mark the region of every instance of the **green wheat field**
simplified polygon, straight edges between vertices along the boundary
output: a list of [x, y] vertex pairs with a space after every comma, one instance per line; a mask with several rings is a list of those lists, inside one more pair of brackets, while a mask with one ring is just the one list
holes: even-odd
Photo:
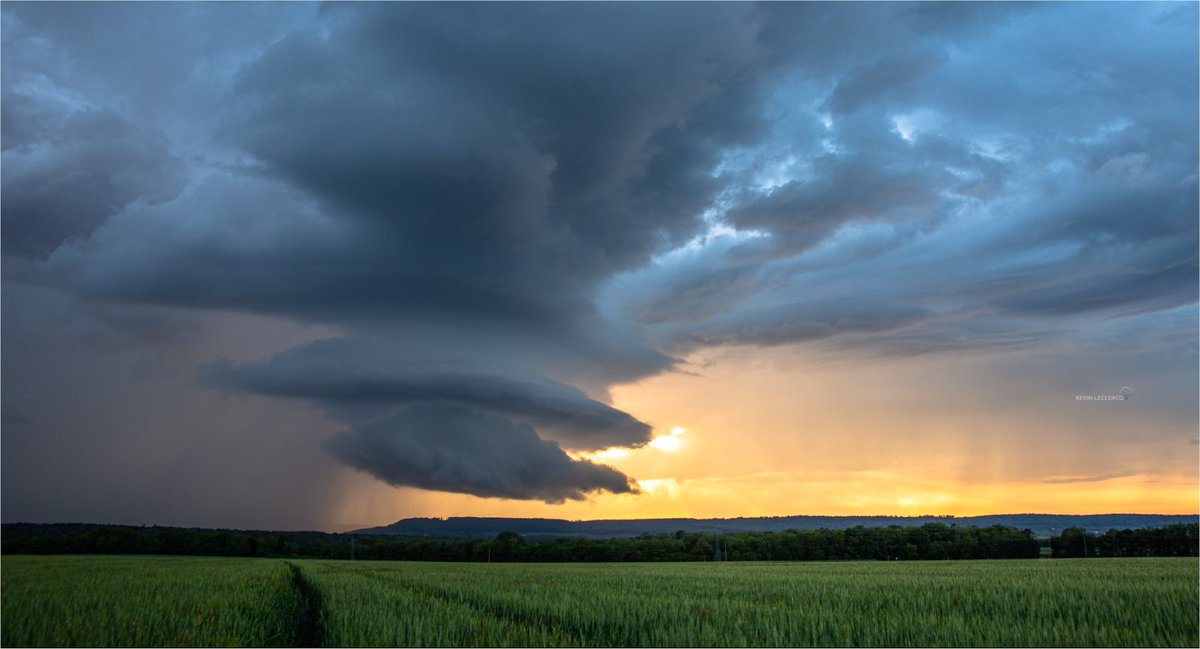
[[4, 556], [0, 565], [0, 640], [4, 646], [1034, 646], [1197, 646], [1200, 570], [1195, 558], [893, 562], [598, 564], [476, 564], [152, 557]]

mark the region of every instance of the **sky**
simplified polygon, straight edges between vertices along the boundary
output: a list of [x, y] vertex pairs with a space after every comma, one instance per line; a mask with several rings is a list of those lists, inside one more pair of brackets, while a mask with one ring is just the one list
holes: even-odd
[[532, 516], [575, 519], [823, 514], [1195, 513], [1198, 508], [1198, 20], [1196, 3], [529, 3], [4, 3], [0, 8], [0, 353], [0, 516], [6, 522], [88, 522], [342, 531], [418, 516]]

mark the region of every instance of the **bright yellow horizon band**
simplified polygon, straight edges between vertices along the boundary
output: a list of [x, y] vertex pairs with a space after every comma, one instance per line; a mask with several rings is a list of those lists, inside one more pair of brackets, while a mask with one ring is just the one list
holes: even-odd
[[612, 466], [636, 480], [641, 494], [591, 494], [587, 500], [552, 504], [393, 488], [358, 473], [348, 480], [351, 494], [334, 518], [338, 528], [362, 528], [412, 516], [483, 516], [575, 519], [718, 518], [807, 515], [943, 515], [1135, 513], [1193, 515], [1200, 511], [1199, 449], [1188, 430], [1161, 419], [1146, 396], [1154, 387], [1145, 384], [1131, 402], [1079, 402], [1069, 388], [1011, 396], [1011, 384], [990, 380], [999, 363], [994, 357], [943, 357], [900, 363], [819, 359], [801, 349], [728, 350], [697, 360], [704, 373], [671, 373], [612, 389], [613, 405], [657, 426], [651, 442], [637, 449], [617, 448], [573, 456]]

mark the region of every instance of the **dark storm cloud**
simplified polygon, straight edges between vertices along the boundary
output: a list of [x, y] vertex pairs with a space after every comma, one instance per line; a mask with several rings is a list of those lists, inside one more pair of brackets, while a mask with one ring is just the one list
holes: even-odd
[[464, 356], [447, 350], [434, 354], [421, 349], [396, 350], [369, 340], [331, 339], [288, 350], [265, 362], [234, 364], [224, 360], [201, 368], [201, 379], [221, 388], [320, 401], [342, 418], [352, 420], [372, 417], [397, 405], [424, 402], [452, 402], [526, 421], [570, 448], [590, 450], [643, 444], [650, 440], [650, 427], [627, 414], [587, 397], [582, 391], [547, 379], [519, 366]]
[[906, 165], [890, 166], [879, 156], [828, 155], [816, 159], [813, 177], [792, 181], [765, 194], [749, 199], [726, 213], [726, 220], [737, 228], [770, 232], [773, 237], [772, 245], [792, 253], [817, 244], [826, 239], [844, 223], [859, 220], [902, 220], [929, 216], [944, 202], [940, 194], [948, 184], [946, 171], [931, 171]]
[[499, 350], [508, 363], [528, 364], [566, 380], [586, 383], [589, 391], [602, 392], [609, 384], [633, 379], [671, 367], [673, 359], [648, 345], [633, 327], [605, 319], [585, 297], [568, 291], [552, 273], [509, 282], [483, 273], [429, 270], [389, 249], [389, 240], [371, 236], [360, 224], [347, 221], [284, 182], [217, 172], [165, 206], [134, 205], [114, 217], [90, 239], [90, 245], [61, 247], [42, 268], [47, 281], [71, 283], [74, 291], [89, 298], [190, 308], [205, 307], [295, 316], [377, 332], [371, 339], [382, 355], [418, 334], [429, 347], [491, 355]]
[[675, 338], [684, 344], [702, 346], [741, 344], [768, 346], [818, 340], [838, 335], [868, 331], [890, 330], [929, 315], [925, 309], [906, 303], [889, 302], [883, 299], [868, 300], [860, 298], [852, 300], [837, 300], [823, 301], [805, 300], [787, 304], [743, 308], [734, 314], [713, 318], [697, 326], [689, 327]]
[[1065, 315], [1119, 309], [1135, 312], [1146, 309], [1155, 310], [1170, 308], [1194, 302], [1198, 294], [1190, 281], [1197, 277], [1197, 260], [1193, 250], [1181, 250], [1178, 244], [1146, 248], [1139, 257], [1134, 257], [1119, 265], [1110, 265], [1111, 259], [1102, 258], [1076, 261], [1071, 268], [1063, 264], [1026, 270], [1011, 275], [979, 283], [971, 289], [978, 289], [977, 298], [982, 297], [989, 303], [1009, 311], [1031, 315]]
[[6, 254], [42, 258], [68, 240], [86, 237], [121, 208], [138, 200], [154, 205], [174, 198], [189, 180], [186, 162], [177, 148], [186, 142], [193, 128], [206, 129], [204, 114], [222, 98], [209, 86], [260, 40], [309, 9], [280, 5], [266, 12], [252, 6], [214, 8], [202, 12], [198, 5], [85, 3], [62, 6], [31, 2], [6, 4], [3, 13], [3, 109], [0, 113], [3, 145], [3, 249]]
[[[705, 226], [700, 214], [722, 187], [708, 172], [725, 149], [757, 133], [755, 56], [762, 12], [746, 4], [683, 13], [666, 6], [471, 5], [326, 6], [313, 29], [295, 30], [237, 69], [213, 126], [221, 147], [246, 152], [253, 160], [210, 170], [201, 181], [166, 206], [135, 204], [110, 218], [86, 246], [62, 246], [45, 265], [43, 278], [99, 300], [278, 313], [375, 333], [366, 344], [301, 348], [261, 365], [209, 366], [208, 381], [235, 389], [316, 400], [342, 416], [373, 401], [372, 418], [409, 410], [405, 403], [450, 402], [506, 416], [574, 449], [641, 444], [649, 440], [649, 426], [570, 387], [566, 380], [602, 395], [609, 385], [662, 371], [675, 361], [646, 343], [634, 328], [601, 315], [590, 300], [599, 282], [683, 241]], [[400, 338], [419, 329], [439, 372], [415, 360]], [[316, 354], [327, 364], [317, 377], [290, 373], [286, 364]], [[385, 371], [364, 377], [357, 362], [364, 357], [395, 359]], [[355, 435], [341, 440], [342, 458], [348, 445], [364, 438]], [[525, 497], [547, 498], [539, 487]], [[521, 498], [517, 485], [503, 493]], [[457, 490], [444, 479], [437, 488]]]
[[144, 131], [110, 110], [83, 108], [56, 116], [49, 107], [28, 96], [14, 93], [5, 95], [1, 138], [4, 142], [4, 164], [1, 208], [3, 212], [3, 249], [6, 254], [42, 258], [70, 239], [87, 237], [116, 211], [138, 199], [150, 204], [161, 203], [174, 197], [184, 187], [183, 164], [168, 152], [166, 139], [159, 133]]
[[625, 307], [630, 316], [645, 324], [655, 324], [669, 322], [691, 322], [705, 319], [728, 310], [747, 296], [747, 291], [752, 290], [759, 271], [756, 265], [748, 264], [708, 267], [698, 263], [687, 270], [664, 279], [670, 285], [661, 287], [662, 292], [649, 296], [642, 300], [630, 296]]
[[626, 477], [610, 467], [569, 458], [555, 443], [541, 440], [532, 427], [485, 414], [473, 409], [451, 404], [421, 404], [407, 406], [391, 418], [356, 426], [327, 440], [326, 445], [341, 461], [394, 485], [466, 493], [486, 497], [537, 499], [557, 504], [568, 499], [581, 500], [590, 492], [633, 493], [635, 489]]
[[[1196, 46], [1194, 6], [993, 3], [551, 4], [4, 4], [3, 225], [6, 282], [27, 282], [136, 319], [148, 309], [256, 315], [335, 328], [337, 337], [270, 355], [212, 353], [199, 374], [210, 388], [313, 402], [349, 428], [328, 445], [338, 459], [396, 485], [555, 502], [597, 491], [628, 492], [628, 479], [614, 470], [574, 460], [560, 449], [643, 444], [649, 425], [603, 402], [609, 387], [672, 369], [686, 352], [705, 346], [807, 344], [897, 356], [1079, 342], [1097, 321], [1127, 321], [1121, 340], [1155, 323], [1154, 345], [1177, 345], [1196, 318], [1178, 308], [1196, 302]], [[154, 329], [128, 324], [124, 341]]]
[[[1195, 48], [1195, 38], [1174, 18], [1160, 20], [1156, 9], [1132, 13], [1091, 6], [1081, 27], [1070, 29], [1067, 24], [1085, 17], [1064, 8], [1046, 8], [990, 30], [963, 27], [980, 40], [938, 50], [962, 34], [951, 31], [944, 40], [921, 38], [922, 47], [898, 57], [842, 64], [843, 74], [807, 117], [826, 120], [824, 140], [799, 142], [788, 165], [775, 172], [751, 166], [747, 176], [764, 180], [737, 193], [724, 212], [725, 222], [741, 231], [710, 239], [697, 250], [667, 256], [619, 281], [606, 295], [608, 309], [648, 324], [666, 344], [773, 344], [827, 339], [838, 346], [901, 354], [1028, 345], [1071, 336], [1092, 318], [1135, 317], [1196, 302], [1196, 149], [1173, 138], [1195, 139], [1195, 61], [1173, 54]], [[908, 14], [893, 27], [867, 22], [884, 52], [896, 44], [886, 35], [931, 23]], [[1093, 57], [1066, 54], [1070, 44], [1090, 38], [1105, 43]], [[1019, 51], [1019, 63], [1005, 64], [1005, 52]], [[764, 163], [780, 156], [764, 148]]]
[[[723, 131], [739, 132], [746, 106], [727, 101], [720, 105], [732, 114], [701, 120], [699, 132], [689, 121], [747, 66], [755, 51], [758, 22], [753, 6], [729, 5], [681, 16], [678, 11], [654, 5], [620, 7], [597, 4], [578, 7], [562, 5], [465, 6], [393, 5], [329, 8], [333, 37], [295, 36], [278, 43], [238, 77], [228, 135], [277, 172], [345, 210], [388, 243], [386, 263], [439, 276], [486, 278], [496, 288], [553, 287], [573, 294], [698, 230], [699, 212], [716, 189], [706, 171], [718, 158]], [[453, 299], [460, 288], [448, 282], [429, 291]]]
[[841, 79], [824, 105], [837, 113], [851, 112], [862, 106], [876, 102], [882, 97], [933, 71], [945, 59], [941, 54], [930, 52], [917, 52], [898, 56], [889, 56], [852, 70]]
[[[121, 261], [138, 268], [89, 275], [101, 258], [127, 260], [122, 248], [136, 244], [145, 220], [118, 218], [102, 237], [112, 249], [92, 248], [78, 264], [66, 250], [54, 264], [97, 297], [276, 311], [330, 320], [369, 316], [480, 318], [543, 331], [552, 338], [565, 329], [597, 329], [589, 297], [597, 282], [698, 231], [701, 211], [719, 188], [708, 173], [723, 148], [754, 131], [753, 72], [746, 69], [757, 48], [758, 13], [752, 6], [727, 6], [685, 15], [663, 6], [478, 6], [382, 5], [327, 8], [325, 32], [300, 32], [283, 39], [238, 73], [220, 130], [222, 140], [254, 154], [262, 173], [295, 184], [338, 219], [338, 234], [355, 240], [332, 239], [318, 265], [298, 263], [288, 246], [276, 246], [251, 260], [237, 257], [219, 241], [204, 247], [211, 269], [189, 270], [190, 254], [151, 272], [143, 260]], [[215, 189], [191, 195], [179, 211], [237, 211], [257, 215], [276, 198], [240, 192], [241, 204], [209, 205]], [[620, 39], [596, 27], [638, 24]]]

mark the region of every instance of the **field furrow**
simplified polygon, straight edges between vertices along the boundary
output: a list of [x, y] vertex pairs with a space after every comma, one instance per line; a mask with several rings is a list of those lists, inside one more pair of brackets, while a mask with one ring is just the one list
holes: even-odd
[[373, 571], [357, 570], [361, 563], [312, 561], [301, 561], [300, 565], [305, 579], [319, 595], [322, 604], [321, 625], [326, 646], [576, 646], [574, 640], [558, 629], [541, 625], [530, 625], [518, 620], [490, 614], [454, 597], [438, 597], [427, 591], [416, 590], [397, 580], [377, 578]]
[[529, 646], [533, 647], [696, 646], [1108, 646], [1197, 647], [1200, 569], [1192, 558], [920, 562], [599, 564], [479, 564], [127, 557], [4, 557], [3, 561], [3, 644], [7, 646]]
[[528, 628], [558, 631], [561, 644], [592, 646], [1044, 646], [1192, 646], [1196, 638], [1196, 567], [1193, 561], [1154, 560], [1076, 561], [795, 564], [730, 564], [482, 565], [478, 564], [342, 563], [337, 568], [365, 575], [382, 584], [483, 613]]

